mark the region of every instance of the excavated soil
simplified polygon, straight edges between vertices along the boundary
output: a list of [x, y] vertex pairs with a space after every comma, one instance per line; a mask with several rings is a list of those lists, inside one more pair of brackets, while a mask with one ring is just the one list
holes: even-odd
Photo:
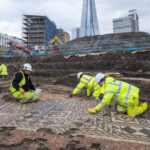
[[[60, 55], [42, 56], [36, 56], [13, 58], [0, 58], [0, 61], [4, 63], [8, 66], [9, 80], [6, 84], [1, 81], [2, 85], [0, 87], [0, 106], [2, 106], [6, 103], [12, 102], [16, 103], [10, 94], [8, 89], [11, 81], [15, 72], [19, 70], [21, 65], [26, 62], [32, 64], [34, 71], [31, 77], [35, 86], [35, 87], [43, 89], [40, 96], [40, 100], [44, 102], [46, 100], [72, 100], [82, 102], [82, 100], [93, 100], [93, 98], [87, 98], [85, 95], [87, 90], [83, 90], [78, 94], [80, 95], [70, 98], [69, 95], [72, 91], [78, 82], [76, 76], [76, 72], [82, 71], [90, 75], [94, 75], [99, 72], [108, 73], [117, 79], [125, 81], [130, 83], [140, 88], [140, 103], [146, 101], [148, 104], [150, 101], [150, 50], [142, 50], [138, 51], [123, 51], [94, 53], [84, 54], [66, 55], [58, 54]], [[24, 149], [41, 150], [59, 149], [60, 150], [92, 150], [96, 149], [103, 150], [118, 149], [126, 150], [131, 148], [134, 149], [143, 149], [147, 150], [150, 148], [149, 145], [141, 144], [135, 144], [131, 142], [124, 141], [123, 143], [109, 139], [102, 139], [94, 137], [76, 136], [70, 135], [78, 130], [73, 128], [62, 134], [58, 134], [54, 132], [49, 129], [39, 129], [36, 131], [26, 131], [18, 129], [14, 127], [0, 127], [0, 149], [5, 150], [20, 150]], [[150, 108], [148, 111], [139, 117], [146, 119], [150, 119]], [[78, 123], [79, 127], [83, 124]], [[125, 143], [127, 147], [124, 147]]]
[[110, 34], [100, 35], [89, 37], [91, 36], [87, 37], [89, 36], [86, 37], [78, 38], [67, 43], [74, 43], [83, 41], [87, 41], [86, 42], [91, 40], [95, 41], [96, 40], [114, 40], [123, 39], [134, 38], [149, 37], [150, 35], [149, 33], [144, 32], [140, 32], [134, 33], [135, 32], [131, 33], [124, 33]]
[[27, 62], [32, 64], [34, 71], [32, 74], [36, 86], [40, 86], [44, 84], [53, 85], [65, 85], [73, 88], [77, 85], [76, 73], [80, 71], [84, 72], [90, 75], [94, 75], [98, 72], [109, 73], [117, 79], [120, 79], [128, 82], [140, 88], [140, 96], [148, 100], [150, 96], [150, 83], [149, 85], [150, 79], [150, 50], [141, 50], [139, 51], [123, 51], [94, 53], [84, 54], [68, 55], [64, 55], [38, 56], [33, 56], [25, 58], [8, 58], [10, 59], [5, 58], [1, 58], [1, 61], [7, 64], [8, 68], [9, 75], [9, 79], [11, 80], [15, 72], [20, 69], [20, 65]]

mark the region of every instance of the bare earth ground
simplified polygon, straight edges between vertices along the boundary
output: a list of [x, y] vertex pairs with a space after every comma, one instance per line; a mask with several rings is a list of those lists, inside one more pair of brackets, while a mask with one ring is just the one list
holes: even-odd
[[[9, 82], [0, 81], [0, 150], [78, 150], [150, 150], [150, 108], [143, 114], [133, 119], [130, 118], [125, 115], [117, 114], [115, 108], [115, 103], [112, 104], [110, 108], [107, 108], [96, 114], [89, 114], [86, 109], [94, 107], [100, 102], [95, 100], [92, 97], [88, 98], [85, 95], [87, 90], [82, 90], [79, 95], [71, 98], [69, 97], [69, 93], [73, 90], [78, 82], [76, 78], [76, 73], [82, 71], [94, 76], [98, 72], [109, 73], [117, 79], [125, 81], [137, 86], [140, 88], [140, 103], [145, 102], [150, 103], [150, 56], [150, 51], [139, 51], [137, 52], [112, 52], [103, 54], [91, 55], [70, 55], [64, 56], [60, 55], [52, 56], [43, 56], [23, 58], [4, 58], [0, 60], [8, 65], [9, 78]], [[26, 62], [31, 63], [34, 69], [34, 71], [31, 77], [35, 86], [42, 89], [39, 101], [34, 103], [22, 104], [16, 102], [9, 92], [9, 85], [13, 77], [13, 74], [20, 69], [20, 65]]]

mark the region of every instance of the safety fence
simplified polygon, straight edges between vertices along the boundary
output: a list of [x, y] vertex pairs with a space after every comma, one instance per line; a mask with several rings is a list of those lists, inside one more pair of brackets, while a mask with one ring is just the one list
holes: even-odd
[[139, 50], [143, 49], [141, 50], [150, 49], [150, 47], [142, 47], [138, 48], [139, 47], [135, 48], [127, 48], [113, 49], [96, 49], [92, 50], [94, 49], [81, 50], [67, 51], [60, 51], [56, 53], [69, 54], [82, 53], [94, 52], [103, 51], [132, 51]]
[[[146, 37], [142, 38], [132, 38], [117, 40], [103, 40], [99, 41], [99, 46], [100, 44], [104, 44], [106, 45], [105, 48], [99, 48], [98, 46], [94, 48], [88, 48], [88, 46], [84, 47], [78, 47], [78, 49], [74, 50], [70, 45], [70, 48], [62, 49], [60, 49], [56, 51], [48, 51], [40, 53], [24, 54], [26, 53], [14, 54], [1, 54], [0, 52], [0, 57], [4, 57], [8, 58], [12, 57], [27, 56], [36, 56], [43, 55], [60, 54], [71, 54], [82, 53], [86, 53], [102, 51], [129, 51], [142, 50], [146, 50], [150, 49], [150, 37]], [[126, 41], [127, 42], [133, 43], [125, 46]], [[87, 42], [81, 42], [86, 44], [84, 45], [89, 45], [85, 43]], [[69, 47], [70, 42], [69, 44], [68, 42], [68, 47]], [[65, 44], [66, 45], [67, 47], [67, 44]], [[120, 45], [123, 44], [125, 45]], [[112, 46], [109, 46], [110, 45]]]
[[107, 40], [95, 39], [95, 41], [93, 37], [93, 39], [88, 41], [86, 40], [81, 40], [77, 42], [70, 42], [65, 44], [60, 47], [61, 50], [67, 50], [65, 51], [84, 49], [116, 49], [129, 48], [150, 47], [150, 37], [144, 37], [142, 38], [131, 38], [111, 40]]
[[108, 51], [106, 52], [111, 51], [131, 51], [140, 50], [144, 50], [149, 49], [150, 51], [150, 47], [142, 47], [138, 48], [138, 47], [136, 48], [128, 48], [114, 49], [96, 49], [92, 50], [94, 49], [81, 50], [67, 51], [57, 51], [53, 52], [41, 53], [29, 55], [25, 55], [21, 54], [17, 55], [0, 55], [0, 57], [9, 58], [13, 57], [17, 57], [24, 56], [24, 57], [29, 56], [40, 56], [44, 55], [59, 54], [69, 54], [84, 53], [96, 52], [103, 51]]

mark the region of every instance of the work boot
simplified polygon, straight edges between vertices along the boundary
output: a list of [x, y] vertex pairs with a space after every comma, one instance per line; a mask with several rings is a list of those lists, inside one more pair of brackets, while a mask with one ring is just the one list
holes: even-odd
[[24, 101], [19, 101], [19, 103], [23, 104], [28, 103], [37, 102], [38, 99], [34, 100], [30, 100]]
[[143, 109], [143, 113], [144, 112], [148, 109], [148, 104], [146, 103], [144, 103], [140, 105]]
[[36, 102], [40, 99], [36, 99], [34, 100], [30, 100], [30, 102]]

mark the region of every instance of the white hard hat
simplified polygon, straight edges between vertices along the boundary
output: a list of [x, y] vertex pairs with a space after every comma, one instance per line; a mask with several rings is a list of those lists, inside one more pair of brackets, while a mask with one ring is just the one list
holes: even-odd
[[78, 74], [77, 72], [77, 78], [80, 79], [81, 75], [85, 74], [83, 72], [79, 72]]
[[105, 74], [99, 73], [97, 75], [96, 73], [95, 80], [98, 84], [105, 76]]
[[26, 64], [23, 64], [22, 68], [23, 70], [32, 71], [32, 66], [28, 63], [24, 63]]

